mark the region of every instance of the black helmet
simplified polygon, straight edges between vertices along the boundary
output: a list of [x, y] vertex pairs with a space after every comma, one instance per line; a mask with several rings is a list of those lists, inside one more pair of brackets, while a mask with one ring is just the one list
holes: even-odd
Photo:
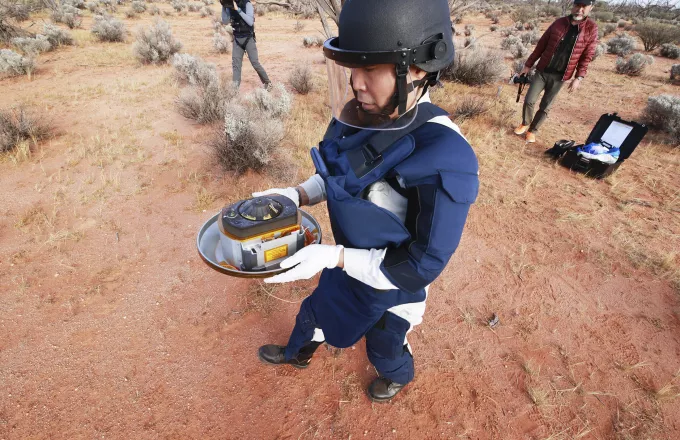
[[[409, 66], [414, 65], [429, 73], [424, 80], [425, 86], [436, 84], [439, 71], [450, 65], [454, 58], [454, 50], [450, 12], [447, 0], [346, 0], [339, 17], [339, 37], [326, 40], [323, 50], [325, 57], [340, 64], [355, 65], [396, 64], [399, 115], [405, 113], [408, 90], [406, 80]], [[422, 84], [414, 81], [413, 88]]]

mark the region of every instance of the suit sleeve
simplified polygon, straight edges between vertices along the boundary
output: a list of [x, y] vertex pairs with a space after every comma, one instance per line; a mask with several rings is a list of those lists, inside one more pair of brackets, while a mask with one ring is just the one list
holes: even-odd
[[404, 243], [400, 247], [387, 249], [381, 269], [386, 278], [394, 285], [407, 292], [414, 293], [432, 283], [443, 270], [459, 244], [470, 207], [478, 194], [478, 177], [476, 173], [469, 173], [440, 171], [437, 177], [414, 187], [409, 190], [406, 224], [411, 233], [411, 241]]

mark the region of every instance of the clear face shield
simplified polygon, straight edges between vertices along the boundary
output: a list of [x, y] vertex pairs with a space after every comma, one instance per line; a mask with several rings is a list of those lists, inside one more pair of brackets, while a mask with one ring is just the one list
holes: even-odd
[[[408, 68], [400, 77], [394, 64], [384, 64], [364, 65], [347, 63], [336, 61], [327, 57], [326, 60], [331, 107], [334, 118], [345, 124], [359, 129], [380, 130], [397, 130], [406, 127], [415, 119], [417, 112], [417, 99], [420, 88], [414, 88], [411, 76]], [[402, 110], [400, 113], [400, 95], [402, 99]]]

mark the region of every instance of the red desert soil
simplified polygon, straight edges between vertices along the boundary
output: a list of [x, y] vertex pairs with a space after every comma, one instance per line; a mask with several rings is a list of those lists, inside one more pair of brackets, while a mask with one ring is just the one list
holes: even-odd
[[[285, 82], [293, 65], [311, 64], [319, 87], [309, 96], [297, 96], [281, 153], [296, 167], [274, 174], [236, 176], [221, 171], [204, 144], [211, 130], [180, 117], [173, 102], [180, 91], [171, 66], [140, 66], [131, 56], [132, 35], [126, 43], [98, 43], [89, 36], [91, 16], [75, 34], [79, 45], [41, 55], [31, 81], [24, 77], [0, 80], [2, 108], [21, 103], [51, 117], [60, 134], [40, 144], [27, 161], [0, 163], [0, 439], [161, 438], [232, 439], [577, 439], [679, 439], [680, 431], [680, 308], [677, 288], [680, 241], [678, 151], [651, 134], [613, 177], [601, 182], [571, 173], [544, 158], [541, 153], [560, 137], [584, 140], [600, 114], [616, 110], [626, 119], [637, 119], [649, 93], [677, 93], [678, 88], [665, 81], [671, 61], [660, 58], [640, 80], [613, 74], [614, 55], [605, 55], [595, 61], [581, 91], [571, 96], [563, 91], [535, 145], [527, 146], [509, 130], [519, 119], [520, 104], [514, 104], [515, 88], [502, 85], [501, 102], [515, 113], [500, 127], [487, 115], [460, 124], [480, 157], [482, 190], [457, 253], [432, 287], [424, 322], [411, 335], [417, 378], [390, 404], [371, 404], [363, 390], [377, 374], [366, 359], [363, 341], [345, 351], [320, 349], [308, 370], [267, 367], [258, 361], [255, 350], [264, 343], [286, 343], [300, 301], [315, 285], [314, 280], [272, 287], [219, 274], [203, 264], [195, 249], [196, 230], [220, 207], [269, 186], [295, 184], [313, 171], [306, 152], [320, 137], [328, 120], [321, 50], [302, 48], [301, 37], [321, 32], [317, 20], [306, 20], [303, 32], [293, 32], [295, 20], [276, 14], [258, 17], [258, 47], [262, 63], [274, 81]], [[213, 53], [211, 20], [194, 14], [166, 18], [188, 54], [199, 55], [230, 75], [231, 56]], [[494, 98], [498, 87], [476, 88], [448, 84], [433, 94], [450, 112], [464, 95]], [[243, 94], [259, 86], [255, 72], [245, 61]], [[324, 206], [309, 208], [331, 240]], [[483, 35], [491, 22], [479, 15], [472, 20]], [[479, 42], [497, 48], [501, 37], [494, 32]], [[127, 22], [129, 29], [152, 21], [147, 15]], [[501, 324], [492, 329], [485, 322], [495, 312]]]

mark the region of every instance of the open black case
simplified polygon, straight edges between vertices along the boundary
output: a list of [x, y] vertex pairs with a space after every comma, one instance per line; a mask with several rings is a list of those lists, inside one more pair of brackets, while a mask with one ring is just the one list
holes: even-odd
[[[632, 153], [645, 136], [648, 130], [647, 126], [633, 121], [626, 121], [613, 113], [602, 115], [588, 137], [584, 144], [577, 144], [572, 141], [559, 141], [550, 149], [545, 152], [559, 159], [561, 165], [595, 178], [601, 179], [613, 173]], [[616, 163], [610, 164], [579, 156], [576, 149], [591, 142], [596, 142], [608, 147], [620, 147], [620, 156]]]

